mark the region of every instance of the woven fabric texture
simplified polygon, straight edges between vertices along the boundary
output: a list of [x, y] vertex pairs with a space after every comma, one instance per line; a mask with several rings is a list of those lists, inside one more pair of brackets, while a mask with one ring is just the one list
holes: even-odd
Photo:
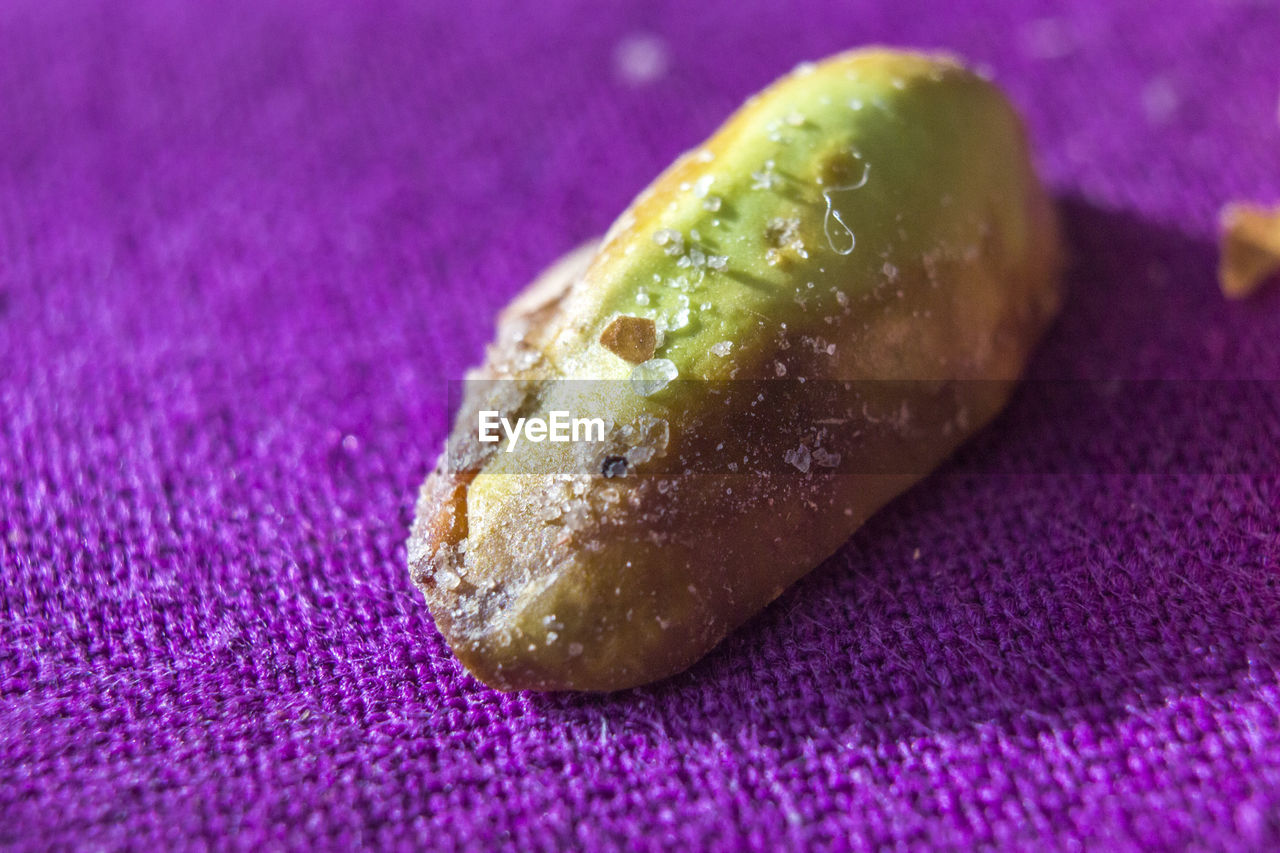
[[[1073, 258], [1064, 313], [1030, 368], [1041, 379], [1280, 380], [1280, 291], [1228, 304], [1214, 285], [1216, 209], [1231, 197], [1280, 201], [1280, 6], [1273, 2], [797, 2], [223, 2], [11, 0], [0, 7], [0, 843], [16, 848], [141, 848], [735, 849], [971, 847], [1276, 849], [1280, 844], [1280, 479], [1273, 464], [1218, 474], [1202, 463], [1254, 412], [1203, 394], [1195, 407], [1121, 407], [1118, 418], [1081, 418], [1072, 443], [1044, 438], [1053, 384], [1034, 385], [960, 455], [867, 523], [843, 549], [688, 672], [657, 685], [608, 696], [497, 694], [459, 668], [407, 578], [405, 542], [417, 488], [446, 436], [447, 382], [480, 358], [496, 310], [543, 266], [607, 224], [664, 165], [709, 134], [745, 97], [800, 62], [868, 42], [953, 50], [988, 70], [1025, 112], [1045, 176], [1061, 201]], [[1203, 427], [1158, 469], [1126, 470], [1126, 453], [1181, 419]], [[1095, 446], [1103, 460], [1074, 471], [1070, 452]]]

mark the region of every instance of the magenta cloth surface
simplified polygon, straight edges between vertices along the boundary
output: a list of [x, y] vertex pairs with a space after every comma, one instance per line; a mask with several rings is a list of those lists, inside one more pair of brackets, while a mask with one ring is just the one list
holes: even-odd
[[[407, 578], [404, 544], [416, 490], [446, 435], [447, 381], [480, 357], [496, 309], [557, 254], [598, 233], [673, 156], [703, 139], [743, 98], [798, 62], [868, 42], [951, 49], [988, 68], [1025, 111], [1047, 178], [1062, 201], [1074, 258], [1065, 312], [1031, 368], [1038, 377], [1280, 380], [1280, 292], [1228, 304], [1214, 285], [1216, 209], [1230, 197], [1280, 201], [1280, 7], [1260, 2], [1009, 4], [992, 1], [780, 4], [719, 0], [691, 3], [84, 3], [13, 0], [0, 9], [0, 842], [19, 848], [611, 848], [1117, 847], [1275, 849], [1280, 843], [1280, 478], [1265, 467], [1216, 475], [1200, 464], [1241, 415], [1233, 404], [1133, 410], [1077, 431], [1103, 455], [1078, 472], [1041, 415], [1055, 385], [1032, 385], [973, 445], [866, 525], [844, 548], [685, 675], [610, 697], [496, 693], [469, 677], [452, 657]], [[1211, 426], [1156, 470], [1125, 471], [1126, 447], [1182, 419]]]

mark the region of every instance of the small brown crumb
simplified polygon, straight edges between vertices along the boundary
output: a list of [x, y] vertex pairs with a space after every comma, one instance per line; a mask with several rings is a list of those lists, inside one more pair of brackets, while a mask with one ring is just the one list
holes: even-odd
[[640, 364], [652, 358], [656, 350], [657, 334], [654, 319], [623, 315], [614, 318], [601, 334], [600, 343], [613, 353], [633, 364]]
[[1222, 291], [1228, 298], [1238, 299], [1248, 297], [1264, 284], [1268, 278], [1280, 271], [1280, 208], [1270, 209], [1251, 204], [1229, 203], [1220, 212], [1220, 251], [1219, 280]]

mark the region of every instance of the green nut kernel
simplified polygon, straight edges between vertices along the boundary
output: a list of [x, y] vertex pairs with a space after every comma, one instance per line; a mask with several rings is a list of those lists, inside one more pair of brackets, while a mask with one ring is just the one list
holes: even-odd
[[[465, 397], [448, 449], [422, 488], [409, 547], [410, 574], [427, 598], [437, 625], [463, 663], [483, 681], [501, 689], [610, 690], [642, 684], [681, 671], [838, 548], [876, 509], [928, 472], [1002, 408], [1036, 341], [1057, 310], [1061, 249], [1053, 206], [1035, 174], [1019, 117], [996, 88], [950, 59], [875, 49], [852, 52], [797, 70], [747, 102], [709, 141], [678, 159], [623, 213], [600, 244], [581, 248], [536, 281], [499, 318], [497, 338]], [[503, 448], [477, 438], [477, 415], [487, 410], [531, 422], [565, 412], [599, 416], [600, 441], [560, 443], [535, 439]]]

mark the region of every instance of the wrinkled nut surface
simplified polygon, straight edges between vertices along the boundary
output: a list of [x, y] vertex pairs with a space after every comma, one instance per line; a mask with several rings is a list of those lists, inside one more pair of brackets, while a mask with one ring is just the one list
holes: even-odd
[[1225, 206], [1220, 215], [1220, 250], [1219, 281], [1222, 292], [1229, 298], [1241, 299], [1252, 295], [1270, 278], [1280, 272], [1280, 208], [1270, 209], [1250, 204], [1234, 203]]
[[[410, 576], [423, 591], [439, 629], [471, 673], [499, 689], [616, 690], [681, 672], [839, 547], [873, 512], [925, 474], [1002, 408], [1036, 341], [1057, 310], [1061, 252], [1054, 210], [1033, 169], [1020, 120], [997, 88], [948, 59], [871, 48], [800, 67], [751, 100], [702, 146], [682, 156], [625, 210], [599, 245], [580, 248], [543, 275], [503, 313], [484, 365], [473, 372], [448, 448], [421, 490], [409, 547]], [[609, 440], [601, 445], [526, 442], [512, 452], [477, 439], [477, 414], [487, 408], [514, 419], [570, 409], [608, 415]], [[620, 316], [654, 321], [653, 352], [633, 327], [613, 330]], [[766, 379], [775, 398], [759, 406]]]

